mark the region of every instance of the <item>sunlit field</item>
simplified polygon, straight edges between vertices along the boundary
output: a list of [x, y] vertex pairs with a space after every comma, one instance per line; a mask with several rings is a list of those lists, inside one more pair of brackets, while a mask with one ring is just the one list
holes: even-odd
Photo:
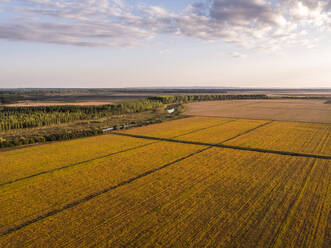
[[[331, 196], [329, 185], [331, 181], [330, 125], [293, 122], [285, 122], [204, 117], [192, 117], [94, 137], [0, 152], [0, 209], [0, 247], [191, 247], [329, 247], [329, 219]], [[275, 154], [271, 151], [295, 152], [301, 155]], [[266, 149], [262, 151], [246, 151], [246, 147]], [[234, 147], [214, 147], [215, 144], [229, 144]], [[321, 159], [310, 155], [324, 155]]]

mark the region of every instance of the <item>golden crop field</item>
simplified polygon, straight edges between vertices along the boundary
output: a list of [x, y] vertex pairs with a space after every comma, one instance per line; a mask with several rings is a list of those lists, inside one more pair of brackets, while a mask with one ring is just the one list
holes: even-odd
[[[153, 143], [153, 141], [147, 140], [137, 139], [129, 137], [121, 137], [110, 135], [101, 135], [103, 136], [85, 138], [81, 139], [55, 143], [4, 152], [0, 152], [0, 181], [0, 185], [15, 180], [53, 169], [72, 164], [79, 163], [118, 152]], [[156, 130], [161, 129], [156, 133], [160, 133], [162, 137], [172, 137], [177, 136], [183, 133], [198, 131], [204, 128], [212, 127], [229, 121], [228, 119], [217, 118], [195, 117], [196, 118], [183, 119], [165, 123], [134, 129], [135, 132], [140, 133], [146, 130]], [[182, 127], [178, 131], [178, 126]]]
[[222, 143], [228, 139], [230, 139], [247, 131], [269, 123], [269, 121], [255, 120], [235, 120], [221, 125], [196, 132], [186, 135], [178, 137], [179, 140], [192, 141], [197, 142], [210, 143], [214, 144], [215, 143]]
[[[330, 182], [330, 163], [313, 159], [288, 157], [250, 152], [213, 148], [114, 190], [50, 217], [41, 220], [13, 233], [0, 238], [0, 243], [3, 247], [9, 244], [19, 246], [23, 244], [27, 247], [44, 247], [48, 245], [71, 247], [134, 247], [147, 246], [172, 247], [176, 246], [219, 247], [285, 247], [280, 244], [292, 244], [286, 240], [292, 235], [284, 235], [289, 225], [296, 226], [303, 235], [290, 238], [295, 247], [322, 247], [327, 225], [327, 215], [330, 209], [330, 194], [327, 190]], [[302, 202], [303, 197], [311, 195], [309, 191], [314, 191], [317, 201]], [[319, 181], [321, 175], [326, 172], [324, 181]], [[320, 187], [314, 187], [317, 181]], [[290, 227], [289, 234], [294, 233]], [[303, 226], [303, 219], [307, 221]]]
[[249, 147], [278, 150], [285, 151], [306, 153], [327, 155], [331, 155], [331, 124], [324, 124], [292, 122], [274, 122], [269, 125], [264, 126], [249, 133], [241, 136], [226, 143], [230, 145]]
[[235, 119], [224, 118], [220, 118], [198, 117], [191, 117], [193, 118], [188, 118], [157, 124], [146, 126], [125, 131], [126, 134], [144, 135], [153, 137], [168, 138], [179, 136], [182, 136], [189, 133], [193, 131], [194, 132], [200, 129], [208, 128], [214, 126], [222, 125], [226, 123], [234, 120]]
[[151, 141], [127, 137], [118, 137], [110, 135], [105, 135], [101, 136], [80, 139], [37, 146], [36, 146], [4, 152], [0, 152], [0, 185], [9, 181], [15, 180], [19, 178], [26, 177], [41, 172], [67, 165], [73, 164], [103, 156], [150, 143]]
[[[327, 157], [319, 159], [312, 157], [307, 153], [330, 155], [329, 136], [331, 125], [323, 124], [226, 119], [220, 118], [194, 117], [123, 131], [130, 134], [171, 139], [167, 141], [118, 136], [113, 134], [4, 152], [0, 152], [0, 179], [6, 182], [10, 179], [14, 181], [0, 185], [0, 247], [264, 247], [299, 247], [324, 248], [329, 247], [330, 236], [331, 190], [331, 160]], [[274, 154], [269, 151], [247, 151], [242, 148], [250, 146], [267, 149], [302, 153], [302, 158], [296, 155]], [[222, 142], [236, 147], [221, 148], [208, 145]], [[203, 147], [193, 142], [206, 143]]]
[[71, 167], [51, 173], [44, 174], [32, 179], [29, 179], [0, 187], [0, 208], [2, 213], [0, 217], [0, 233], [3, 227], [13, 226], [33, 217], [68, 203], [73, 199], [99, 191], [110, 185], [115, 185], [130, 178], [164, 164], [166, 164], [195, 152], [202, 147], [182, 144], [175, 144], [163, 142], [122, 153], [113, 156], [92, 161], [80, 166]]

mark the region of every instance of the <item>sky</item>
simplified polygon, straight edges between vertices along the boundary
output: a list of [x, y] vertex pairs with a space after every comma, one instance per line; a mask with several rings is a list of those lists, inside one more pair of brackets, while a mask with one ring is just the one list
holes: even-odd
[[34, 87], [63, 88], [162, 87], [185, 87], [196, 86], [209, 87], [318, 88], [331, 87], [331, 0], [141, 0], [0, 0], [0, 88]]

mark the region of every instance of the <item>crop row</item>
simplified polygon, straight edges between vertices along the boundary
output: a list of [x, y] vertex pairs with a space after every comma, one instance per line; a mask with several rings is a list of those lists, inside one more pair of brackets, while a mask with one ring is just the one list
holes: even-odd
[[41, 246], [89, 247], [126, 247], [149, 246], [172, 247], [176, 246], [217, 247], [282, 247], [286, 246], [299, 247], [322, 247], [327, 229], [327, 220], [330, 209], [330, 194], [328, 190], [331, 165], [329, 161], [304, 158], [284, 157], [276, 155], [212, 148], [171, 166], [151, 174], [50, 217], [46, 218], [10, 234], [0, 237], [0, 246], [21, 246], [30, 247]]
[[[112, 154], [148, 144], [154, 141], [138, 139], [112, 136], [110, 134], [101, 136], [63, 142], [61, 142], [4, 152], [0, 152], [0, 185], [20, 179], [66, 166], [75, 164], [104, 157]], [[200, 117], [183, 119], [166, 123], [160, 129], [160, 133], [166, 129], [169, 137], [177, 136], [183, 133], [193, 132], [213, 126], [222, 124], [230, 120], [227, 119]], [[161, 125], [152, 125], [151, 128], [157, 128]], [[171, 126], [173, 128], [167, 128]]]
[[0, 233], [24, 222], [28, 221], [53, 210], [60, 208], [69, 203], [74, 199], [78, 199], [118, 184], [140, 174], [196, 152], [200, 149], [200, 146], [176, 144], [161, 142], [154, 144], [109, 157], [92, 161], [87, 163], [83, 166], [71, 167], [22, 181], [0, 187], [0, 207], [1, 211], [0, 222]]
[[216, 126], [220, 126], [220, 127], [229, 122], [233, 122], [235, 119], [222, 118], [198, 117], [191, 117], [193, 118], [188, 118], [157, 124], [132, 129], [125, 131], [125, 133], [132, 134], [149, 136], [153, 137], [166, 138], [175, 137], [180, 135], [181, 136], [200, 129], [204, 130], [207, 127]]
[[[212, 148], [197, 154], [204, 146], [155, 141], [108, 135], [86, 139], [64, 142], [0, 153], [0, 182], [24, 177], [47, 170], [51, 172], [0, 187], [0, 246], [68, 246], [112, 246], [180, 246], [273, 247], [327, 247], [328, 216], [331, 204], [329, 185], [331, 181], [331, 162], [327, 160], [300, 158], [218, 148]], [[291, 123], [196, 117], [135, 129], [127, 132], [167, 138], [174, 137], [178, 140], [217, 143], [229, 140], [227, 144], [251, 147], [330, 154], [330, 126], [321, 124]], [[51, 170], [90, 159], [82, 166], [72, 166], [59, 170]], [[286, 138], [291, 146], [279, 147], [277, 143]], [[5, 235], [1, 235], [20, 226], [22, 227]], [[171, 163], [184, 158], [180, 163]], [[106, 154], [121, 152], [112, 156]], [[80, 202], [71, 206], [71, 202]]]
[[180, 140], [198, 142], [210, 143], [214, 144], [221, 143], [236, 136], [251, 130], [257, 128], [262, 125], [265, 125], [269, 123], [268, 121], [254, 120], [238, 120], [226, 123], [222, 125], [211, 128], [190, 134], [182, 136], [177, 140]]
[[[169, 138], [173, 134], [182, 134], [179, 140], [216, 144], [223, 142], [227, 145], [248, 148], [253, 148], [279, 151], [297, 153], [323, 155], [331, 155], [331, 124], [326, 124], [291, 122], [282, 122], [274, 121], [274, 122], [259, 120], [249, 120], [243, 119], [237, 120], [231, 120], [219, 125], [193, 133], [185, 135], [181, 123], [177, 121], [128, 130], [125, 133], [129, 134], [140, 135], [162, 138]], [[186, 118], [185, 123], [191, 120]], [[227, 120], [222, 118], [220, 120]]]
[[257, 148], [278, 150], [292, 152], [296, 152], [316, 154], [327, 155], [331, 155], [331, 124], [317, 124], [293, 122], [274, 122], [269, 125], [265, 126], [225, 143], [229, 145]]
[[45, 171], [61, 167], [65, 165], [69, 165], [96, 158], [135, 147], [145, 145], [154, 141], [140, 140], [132, 138], [116, 137], [108, 135], [99, 136], [64, 142], [61, 142], [21, 149], [5, 152], [0, 152], [0, 184], [12, 181], [20, 178], [25, 177]]
[[[224, 144], [243, 147], [276, 150], [288, 152], [313, 153], [324, 155], [331, 155], [331, 125], [321, 124], [298, 123], [288, 122], [276, 122], [270, 123], [266, 121], [242, 120], [225, 119], [221, 118], [195, 117], [129, 130], [127, 133], [132, 134], [141, 134], [156, 137], [176, 137], [180, 140], [210, 143], [219, 143], [235, 137], [240, 136]], [[62, 142], [40, 146], [0, 153], [0, 185], [7, 182], [15, 181], [16, 179], [23, 178], [67, 165], [79, 163], [136, 147], [147, 144], [153, 141], [104, 135], [104, 136], [83, 139], [66, 142]], [[244, 133], [250, 130], [252, 132]]]

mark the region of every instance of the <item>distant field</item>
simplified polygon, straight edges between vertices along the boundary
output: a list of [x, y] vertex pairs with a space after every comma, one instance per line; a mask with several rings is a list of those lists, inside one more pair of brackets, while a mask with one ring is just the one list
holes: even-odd
[[103, 94], [74, 94], [66, 93], [68, 94], [62, 93], [64, 94], [54, 94], [34, 95], [30, 96], [28, 95], [24, 95], [24, 99], [8, 104], [4, 104], [0, 106], [16, 107], [23, 106], [61, 106], [66, 105], [83, 106], [98, 105], [113, 104], [125, 102], [129, 101], [133, 101], [146, 98], [151, 95], [147, 94], [128, 94], [120, 93], [122, 94], [117, 93]]
[[66, 105], [81, 106], [97, 106], [99, 105], [112, 104], [116, 102], [112, 101], [95, 101], [75, 102], [54, 102], [48, 101], [50, 102], [45, 101], [41, 102], [35, 101], [24, 101], [20, 102], [11, 104], [5, 104], [1, 106], [16, 107], [21, 107], [44, 106], [62, 106]]
[[[298, 247], [329, 248], [330, 232], [331, 194], [330, 188], [331, 178], [331, 124], [322, 124], [211, 117], [192, 117], [138, 128], [111, 134], [8, 151], [0, 153], [0, 247], [255, 247]], [[227, 148], [213, 147], [212, 144], [230, 144]], [[297, 152], [291, 155], [276, 153], [272, 151]], [[256, 151], [247, 151], [246, 147], [265, 149]], [[322, 153], [322, 158], [312, 157]], [[130, 135], [136, 137], [125, 137], [120, 135]]]
[[324, 123], [331, 123], [331, 104], [326, 104], [326, 100], [244, 100], [240, 101], [232, 101], [210, 102], [201, 102], [188, 104], [186, 114], [190, 115], [205, 116], [215, 116], [235, 118], [261, 119], [287, 121], [298, 121]]

